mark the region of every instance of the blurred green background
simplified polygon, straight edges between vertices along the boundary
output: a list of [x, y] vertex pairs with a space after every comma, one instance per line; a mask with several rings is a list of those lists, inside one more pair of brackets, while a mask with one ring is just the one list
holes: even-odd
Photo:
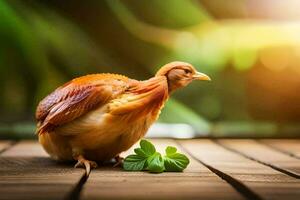
[[155, 0], [148, 1], [134, 0], [81, 1], [77, 0], [67, 1], [53, 0], [26, 1], [16, 0], [0, 0], [0, 138], [17, 138], [34, 137], [34, 113], [37, 103], [52, 90], [72, 78], [91, 73], [111, 72], [123, 74], [136, 79], [146, 79], [152, 76], [159, 67], [168, 62], [179, 60], [191, 63], [199, 70], [212, 76], [213, 82], [209, 83], [200, 82], [192, 84], [183, 90], [176, 92], [167, 104], [160, 118], [160, 122], [175, 123], [187, 123], [193, 126], [197, 132], [206, 133], [210, 136], [223, 137], [296, 137], [300, 135], [300, 1], [292, 0]]

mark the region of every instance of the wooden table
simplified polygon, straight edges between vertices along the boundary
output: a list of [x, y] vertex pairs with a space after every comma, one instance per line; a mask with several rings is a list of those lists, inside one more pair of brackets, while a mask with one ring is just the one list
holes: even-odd
[[[170, 173], [152, 174], [145, 172], [126, 172], [119, 168], [114, 168], [107, 166], [93, 170], [88, 178], [84, 177], [84, 169], [74, 169], [72, 164], [58, 163], [50, 159], [37, 142], [33, 141], [0, 141], [0, 199], [78, 199], [86, 200], [95, 199], [213, 199], [286, 199], [300, 200], [300, 140], [278, 140], [222, 139], [218, 140], [202, 139], [187, 140], [155, 139], [152, 140], [161, 152], [168, 145], [177, 146], [179, 150], [189, 156], [191, 163], [183, 173]], [[129, 154], [132, 150], [124, 153]]]

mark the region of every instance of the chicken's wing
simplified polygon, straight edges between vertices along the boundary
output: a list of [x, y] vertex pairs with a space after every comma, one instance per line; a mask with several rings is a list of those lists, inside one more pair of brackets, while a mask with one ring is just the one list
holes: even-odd
[[38, 134], [51, 131], [56, 127], [70, 122], [88, 112], [103, 105], [109, 101], [124, 93], [128, 88], [133, 80], [129, 79], [124, 76], [112, 74], [96, 74], [92, 75], [89, 75], [75, 79], [60, 87], [41, 101], [37, 107], [36, 116], [38, 123], [37, 132]]

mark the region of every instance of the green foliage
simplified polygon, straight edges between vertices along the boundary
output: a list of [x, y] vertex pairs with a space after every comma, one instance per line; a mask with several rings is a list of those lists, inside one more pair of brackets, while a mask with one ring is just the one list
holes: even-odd
[[148, 156], [147, 163], [147, 167], [146, 169], [150, 171], [148, 172], [156, 173], [160, 173], [164, 171], [165, 169], [164, 165], [164, 161], [160, 153], [156, 152], [154, 154], [149, 157]]
[[166, 171], [170, 171], [179, 172], [186, 168], [189, 163], [189, 159], [183, 154], [179, 153], [177, 153], [177, 149], [174, 147], [168, 146], [166, 149], [166, 155], [164, 158], [164, 163]]
[[124, 161], [123, 168], [128, 171], [140, 171], [144, 169], [147, 163], [147, 157], [144, 157], [140, 155], [130, 155], [126, 157]]
[[[218, 121], [249, 120], [253, 111], [249, 107], [251, 99], [256, 99], [250, 91], [252, 81], [249, 72], [254, 73], [259, 66], [261, 56], [260, 51], [267, 48], [295, 47], [295, 53], [300, 45], [298, 24], [281, 21], [275, 23], [271, 20], [266, 21], [246, 18], [222, 19], [224, 6], [234, 14], [245, 11], [236, 9], [245, 8], [244, 1], [232, 2], [222, 1], [216, 4], [205, 1], [181, 0], [154, 0], [147, 3], [138, 0], [128, 1], [87, 1], [83, 7], [81, 2], [72, 2], [40, 1], [0, 0], [0, 121], [16, 121], [20, 119], [33, 122], [34, 111], [39, 100], [65, 82], [75, 77], [92, 73], [99, 73], [106, 72], [123, 74], [139, 80], [147, 79], [154, 75], [157, 69], [165, 63], [176, 60], [180, 60], [192, 63], [197, 69], [210, 75], [214, 80], [210, 83], [193, 83], [189, 87], [175, 93], [166, 105], [159, 120], [168, 123], [186, 123], [192, 125], [197, 132], [206, 134], [210, 132], [212, 127], [210, 121]], [[288, 63], [298, 69], [298, 58], [288, 57]], [[286, 111], [291, 113], [291, 120], [298, 120], [294, 111]], [[262, 86], [263, 79], [252, 85]], [[269, 65], [268, 69], [260, 68], [264, 70], [273, 70]], [[260, 101], [267, 99], [268, 93]], [[265, 75], [271, 76], [272, 72]]]
[[168, 146], [166, 149], [166, 155], [162, 156], [159, 152], [156, 152], [154, 145], [150, 142], [146, 140], [140, 140], [140, 148], [133, 149], [136, 154], [129, 155], [125, 158], [123, 166], [124, 170], [131, 171], [138, 171], [147, 170], [152, 173], [160, 173], [164, 171], [171, 172], [181, 172], [186, 168], [189, 163], [189, 159], [185, 155], [178, 153], [176, 147]]
[[145, 155], [149, 156], [153, 155], [156, 151], [156, 150], [153, 144], [146, 140], [141, 140], [140, 144], [141, 148], [141, 149], [145, 154]]
[[[0, 59], [0, 88], [3, 92], [0, 95], [1, 100], [0, 109], [3, 115], [7, 114], [32, 116], [38, 101], [50, 92], [60, 85], [74, 77], [90, 73], [105, 72], [110, 72], [123, 73], [135, 79], [148, 78], [155, 73], [156, 68], [156, 63], [149, 62], [154, 56], [157, 60], [161, 60], [165, 53], [161, 54], [159, 48], [151, 46], [145, 46], [148, 52], [140, 52], [140, 46], [146, 43], [135, 39], [130, 46], [125, 46], [122, 50], [112, 45], [113, 41], [104, 47], [102, 43], [95, 42], [95, 38], [91, 38], [84, 28], [78, 25], [78, 21], [68, 18], [53, 5], [49, 6], [45, 3], [24, 3], [18, 0], [11, 1], [0, 1], [0, 50], [1, 54]], [[168, 10], [168, 14], [174, 19], [165, 21], [171, 25], [175, 22], [184, 26], [188, 24], [194, 24], [209, 20], [205, 13], [195, 7], [194, 3], [178, 0], [171, 5], [175, 8], [170, 10], [168, 5], [159, 1], [152, 2], [153, 6], [157, 7], [162, 11]], [[205, 131], [207, 130], [208, 122], [200, 117], [195, 111], [191, 110], [186, 105], [178, 103], [179, 107], [172, 105], [168, 106], [164, 113], [163, 121], [168, 121], [177, 123], [181, 121], [173, 118], [172, 113], [180, 114], [186, 122], [191, 121], [195, 127]], [[127, 52], [131, 52], [131, 56], [139, 59], [139, 64], [131, 74], [126, 74], [129, 70], [125, 67], [133, 65], [128, 58], [122, 59]], [[177, 16], [174, 9], [180, 7], [185, 7], [190, 10], [185, 15]], [[128, 37], [125, 27], [118, 27], [118, 33], [123, 37]], [[109, 22], [104, 24], [107, 32], [115, 32]], [[94, 9], [99, 9], [103, 7], [104, 2], [93, 4]], [[108, 9], [100, 13], [104, 13], [112, 18], [114, 14]], [[120, 51], [119, 57], [112, 60], [110, 57]], [[140, 71], [140, 74], [135, 75], [135, 71]], [[148, 53], [156, 53], [157, 51], [157, 55], [151, 55]], [[109, 6], [114, 3], [106, 2]], [[122, 7], [115, 6], [117, 10]], [[104, 40], [108, 40], [103, 35]], [[12, 119], [17, 118], [12, 115]], [[175, 98], [171, 101], [176, 102]]]
[[207, 134], [210, 130], [210, 124], [207, 120], [203, 118], [198, 114], [187, 106], [174, 99], [169, 99], [164, 108], [160, 116], [159, 120], [163, 122], [172, 123], [178, 123], [178, 122], [192, 125], [194, 129], [200, 133]]

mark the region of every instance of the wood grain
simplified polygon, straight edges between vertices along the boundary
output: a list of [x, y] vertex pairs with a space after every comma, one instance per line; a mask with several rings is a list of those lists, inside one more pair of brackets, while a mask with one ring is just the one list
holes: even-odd
[[259, 140], [259, 142], [261, 142], [267, 145], [272, 147], [273, 148], [289, 155], [297, 158], [300, 159], [300, 139], [266, 139], [264, 140]]
[[[82, 199], [86, 200], [97, 199], [245, 199], [238, 193], [232, 187], [194, 159], [190, 157], [191, 162], [188, 168], [182, 173], [171, 173], [151, 174], [147, 172], [126, 172], [121, 169], [99, 168], [93, 171], [83, 188]], [[160, 152], [164, 152], [165, 147], [169, 145], [177, 146], [175, 142], [171, 140], [152, 140]], [[178, 151], [182, 151], [180, 147]]]
[[16, 156], [25, 157], [48, 157], [48, 154], [46, 153], [42, 147], [38, 142], [29, 140], [30, 141], [23, 141], [19, 143], [16, 144], [7, 151], [2, 153], [2, 156], [7, 156], [18, 157]]
[[1, 153], [7, 149], [7, 148], [11, 146], [13, 142], [9, 141], [8, 141], [2, 140], [4, 141], [0, 141], [0, 153]]
[[[103, 166], [93, 171], [85, 184], [83, 180], [84, 170], [72, 168], [74, 163], [64, 164], [52, 161], [36, 141], [23, 141], [13, 145], [11, 141], [0, 141], [0, 150], [5, 150], [0, 155], [0, 199], [78, 199], [80, 190], [77, 186], [84, 185], [80, 197], [85, 200], [96, 199], [226, 199], [283, 199], [287, 200], [300, 199], [300, 180], [258, 162], [263, 162], [290, 170], [296, 173], [299, 166], [299, 159], [295, 157], [299, 154], [298, 140], [261, 140], [257, 142], [253, 140], [215, 140], [204, 139], [192, 140], [152, 140], [160, 152], [164, 153], [165, 147], [170, 145], [178, 147], [179, 151], [189, 154], [191, 163], [183, 173], [172, 173], [152, 174], [145, 172], [127, 172], [119, 168], [112, 168], [113, 165]], [[123, 156], [133, 153], [133, 148], [123, 154]]]
[[[277, 200], [286, 199], [299, 199], [300, 195], [300, 183], [299, 179], [294, 178], [285, 174], [279, 172], [269, 167], [248, 159], [240, 155], [226, 149], [217, 144], [210, 140], [189, 140], [185, 141], [180, 141], [180, 144], [186, 149], [194, 156], [202, 162], [224, 173], [240, 183], [246, 187], [251, 191], [257, 195], [261, 199], [279, 199]], [[252, 150], [255, 151], [255, 148]]]
[[49, 158], [36, 142], [20, 142], [0, 155], [0, 199], [35, 199], [39, 200], [42, 199], [65, 199], [69, 196], [76, 185], [84, 174], [84, 170], [80, 169], [74, 169], [72, 164], [61, 164], [56, 162]]
[[283, 153], [276, 151], [271, 148], [267, 146], [257, 142], [254, 140], [247, 139], [233, 140], [223, 139], [225, 140], [218, 140], [221, 144], [227, 147], [243, 154], [253, 159], [263, 163], [271, 166], [279, 170], [283, 170], [285, 172], [290, 174], [295, 177], [300, 178], [300, 160], [292, 157]]

